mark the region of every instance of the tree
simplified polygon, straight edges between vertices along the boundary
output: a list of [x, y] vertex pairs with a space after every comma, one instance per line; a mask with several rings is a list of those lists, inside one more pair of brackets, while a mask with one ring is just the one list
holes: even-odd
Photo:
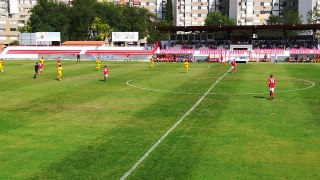
[[93, 31], [95, 36], [94, 37], [95, 40], [104, 40], [102, 41], [106, 40], [107, 37], [109, 37], [110, 30], [111, 28], [108, 24], [104, 23], [102, 23], [100, 18], [96, 17], [95, 18], [93, 22], [91, 27]]
[[316, 7], [315, 7], [307, 13], [307, 20], [308, 24], [316, 24], [320, 23], [320, 9]]
[[[288, 25], [292, 25], [301, 24], [302, 22], [302, 15], [298, 14], [300, 13], [296, 11], [288, 11], [283, 14], [283, 24]], [[303, 32], [304, 31], [286, 31], [286, 34], [287, 38], [290, 37], [294, 37]]]
[[270, 15], [267, 21], [267, 24], [270, 25], [276, 25], [281, 23], [281, 18], [279, 16], [271, 15]]
[[14, 40], [10, 42], [9, 45], [12, 46], [18, 46], [19, 45], [19, 41], [18, 40]]
[[24, 33], [28, 33], [32, 32], [32, 27], [30, 26], [30, 22], [27, 22], [23, 27], [19, 27], [18, 30], [19, 32]]
[[283, 18], [283, 24], [287, 25], [300, 24], [302, 23], [302, 15], [298, 13], [300, 12], [296, 11], [286, 11], [285, 13], [284, 11]]
[[70, 8], [64, 3], [57, 3], [56, 1], [50, 0], [39, 0], [37, 5], [34, 6], [31, 10], [31, 14], [29, 20], [30, 22], [31, 32], [61, 32], [61, 37], [62, 41], [71, 38], [68, 35], [69, 20], [68, 16]]
[[235, 22], [231, 19], [229, 19], [229, 17], [222, 15], [223, 14], [219, 11], [214, 11], [209, 14], [205, 20], [205, 25], [208, 26], [224, 26], [235, 25]]
[[170, 26], [170, 22], [169, 22], [165, 20], [158, 20], [153, 23], [154, 26], [150, 28], [149, 35], [147, 39], [147, 42], [150, 43], [154, 43], [161, 40], [168, 40], [170, 35], [170, 33], [168, 32], [163, 32], [158, 30], [157, 27]]
[[153, 19], [156, 19], [155, 15], [150, 13], [148, 9], [127, 6], [123, 6], [122, 13], [120, 17], [120, 21], [118, 22], [116, 27], [121, 31], [139, 32], [139, 37], [145, 37], [149, 34], [149, 30], [150, 24], [152, 24]]
[[69, 31], [71, 40], [83, 40], [88, 39], [91, 25], [93, 21], [96, 16], [95, 5], [96, 7], [97, 1], [95, 0], [73, 0], [73, 5], [70, 11], [69, 17], [70, 21]]
[[102, 23], [106, 23], [111, 27], [113, 31], [135, 32], [139, 32], [139, 37], [146, 37], [149, 33], [150, 27], [152, 27], [152, 22], [153, 24], [154, 19], [156, 19], [155, 15], [150, 13], [147, 9], [143, 8], [133, 7], [125, 5], [116, 5], [112, 3], [105, 2], [103, 3], [98, 3], [95, 8], [96, 12], [96, 16], [100, 18], [102, 22]]
[[[61, 37], [62, 41], [67, 40], [85, 40], [90, 38], [92, 33], [96, 33], [96, 40], [102, 40], [110, 36], [111, 29], [114, 31], [122, 31], [139, 32], [139, 37], [146, 37], [152, 30], [153, 24], [156, 18], [154, 14], [150, 13], [147, 9], [143, 8], [133, 7], [126, 5], [119, 5], [107, 2], [98, 3], [97, 0], [73, 0], [73, 6], [69, 6], [64, 3], [60, 3], [55, 0], [38, 0], [38, 4], [34, 6], [31, 11], [30, 24], [32, 32], [61, 32]], [[95, 18], [99, 18], [98, 22]]]
[[112, 29], [116, 29], [116, 28], [119, 24], [121, 20], [120, 20], [122, 16], [123, 12], [123, 6], [118, 5], [113, 3], [107, 2], [103, 2], [101, 3], [97, 3], [95, 9], [96, 13], [96, 17], [99, 17], [103, 23], [105, 23], [109, 24], [112, 28]]
[[173, 19], [172, 4], [172, 0], [167, 0], [166, 7], [166, 18], [165, 16], [166, 21], [170, 23], [170, 25], [173, 25]]

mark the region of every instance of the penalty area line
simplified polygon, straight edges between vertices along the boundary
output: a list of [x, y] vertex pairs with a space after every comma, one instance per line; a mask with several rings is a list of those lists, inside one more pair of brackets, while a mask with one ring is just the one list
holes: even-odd
[[218, 83], [229, 73], [231, 69], [230, 69], [225, 73], [216, 81], [211, 86], [206, 92], [191, 108], [175, 123], [160, 139], [144, 154], [131, 168], [131, 169], [126, 172], [121, 178], [121, 180], [125, 180], [143, 161], [156, 149], [156, 148], [171, 132], [187, 117], [202, 101]]

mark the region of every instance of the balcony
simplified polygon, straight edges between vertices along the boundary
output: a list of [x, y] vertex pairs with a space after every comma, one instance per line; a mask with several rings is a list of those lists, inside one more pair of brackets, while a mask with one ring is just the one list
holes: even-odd
[[252, 18], [253, 16], [253, 14], [246, 14], [248, 18], [249, 17]]

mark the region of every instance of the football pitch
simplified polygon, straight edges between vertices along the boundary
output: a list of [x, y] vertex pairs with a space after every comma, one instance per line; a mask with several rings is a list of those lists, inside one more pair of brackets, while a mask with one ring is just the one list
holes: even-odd
[[[103, 72], [95, 70], [95, 62], [84, 61], [80, 63], [73, 61], [63, 61], [63, 81], [57, 81], [56, 61], [46, 61], [43, 73], [33, 80], [35, 61], [11, 61], [7, 60], [0, 77], [0, 179], [118, 179], [122, 178], [133, 179], [320, 179], [320, 64], [280, 64], [260, 63], [238, 64], [236, 73], [229, 73], [230, 66], [211, 63], [190, 63], [189, 72], [185, 72], [183, 63], [156, 63], [154, 68], [149, 68], [150, 62], [103, 62], [102, 67], [106, 64], [110, 71], [108, 81], [103, 81]], [[270, 100], [267, 81], [271, 73], [277, 80], [274, 100]]]

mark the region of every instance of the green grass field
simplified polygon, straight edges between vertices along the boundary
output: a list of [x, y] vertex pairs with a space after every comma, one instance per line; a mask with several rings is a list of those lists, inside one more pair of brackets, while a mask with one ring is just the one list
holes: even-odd
[[[218, 64], [191, 63], [189, 73], [185, 73], [182, 63], [157, 63], [153, 69], [149, 69], [149, 62], [102, 62], [110, 68], [109, 79], [104, 83], [102, 71], [96, 71], [94, 62], [89, 61], [78, 63], [74, 61], [63, 62], [64, 76], [62, 81], [56, 81], [56, 61], [47, 61], [44, 68], [44, 74], [33, 80], [34, 61], [6, 61], [4, 72], [0, 74], [0, 179], [119, 179], [181, 118], [193, 107], [194, 109], [127, 178], [130, 179], [320, 179], [320, 64], [268, 64], [264, 63], [238, 64], [237, 73], [229, 73], [219, 80], [231, 67]], [[268, 100], [267, 80], [270, 74], [274, 74], [277, 80], [275, 100]], [[195, 108], [196, 103], [213, 84], [213, 88]]]

